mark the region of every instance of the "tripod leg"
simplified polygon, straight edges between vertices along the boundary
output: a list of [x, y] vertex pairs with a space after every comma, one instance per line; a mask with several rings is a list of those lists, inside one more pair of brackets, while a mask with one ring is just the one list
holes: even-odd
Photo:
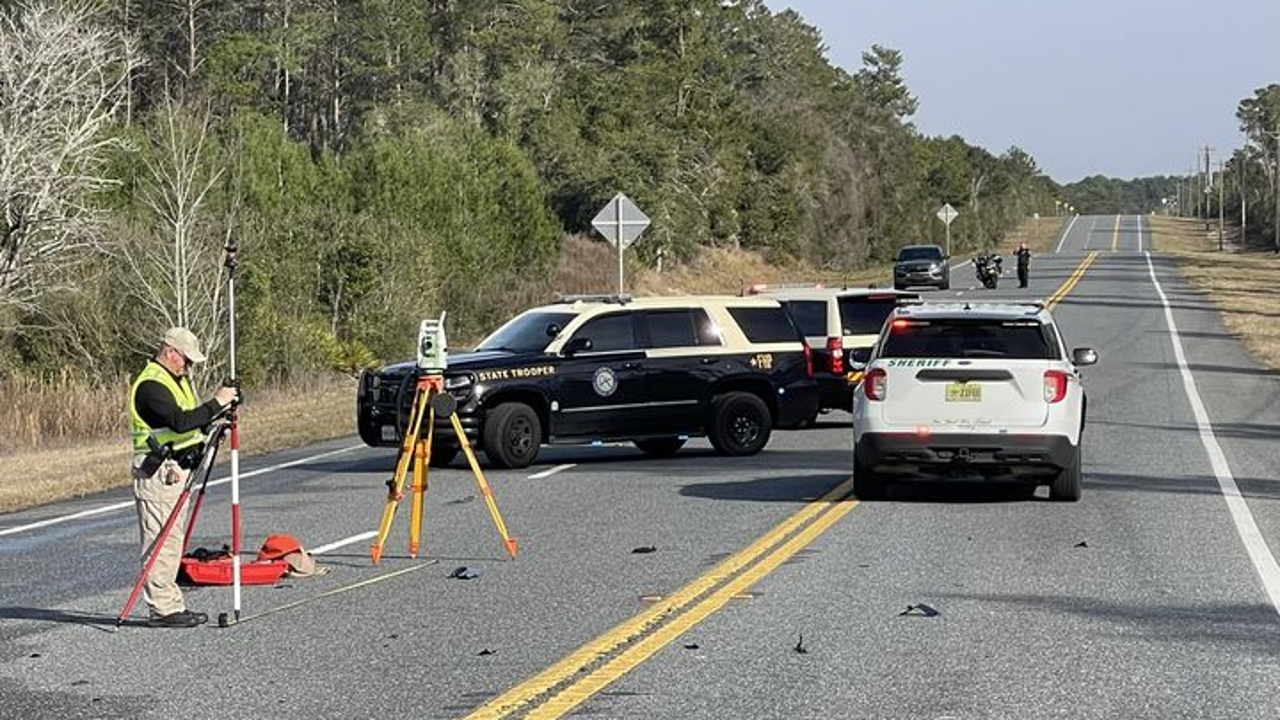
[[427, 429], [426, 438], [418, 441], [415, 456], [413, 494], [411, 504], [410, 534], [409, 553], [411, 557], [417, 558], [418, 552], [425, 493], [427, 488], [427, 475], [429, 467], [435, 412], [428, 402]]
[[451, 423], [467, 459], [493, 521], [502, 539], [505, 549], [510, 557], [514, 559], [517, 553], [517, 541], [509, 535], [491, 491], [463, 429], [456, 413], [450, 415]]
[[398, 504], [403, 496], [403, 487], [408, 467], [416, 447], [422, 419], [427, 409], [427, 393], [420, 391], [415, 401], [410, 420], [410, 430], [405, 439], [398, 459], [394, 477], [387, 481], [388, 495], [375, 544], [371, 548], [371, 557], [375, 564], [379, 562], [385, 542], [390, 530]]

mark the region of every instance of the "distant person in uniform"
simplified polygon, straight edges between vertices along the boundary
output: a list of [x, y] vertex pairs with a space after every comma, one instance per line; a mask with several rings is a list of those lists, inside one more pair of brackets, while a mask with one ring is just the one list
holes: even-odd
[[1028, 287], [1029, 275], [1029, 267], [1031, 252], [1024, 241], [1015, 252], [1017, 263], [1017, 274], [1019, 282], [1019, 287], [1024, 288]]
[[[198, 464], [203, 451], [207, 428], [238, 397], [238, 391], [230, 387], [221, 387], [211, 400], [200, 405], [187, 376], [190, 366], [206, 359], [194, 334], [186, 328], [174, 327], [166, 332], [156, 353], [132, 384], [128, 406], [133, 456], [133, 485], [144, 559], [176, 506], [191, 471]], [[207, 621], [207, 614], [187, 611], [181, 591], [176, 582], [188, 513], [184, 509], [172, 527], [144, 583], [144, 598], [150, 609], [149, 627], [195, 628]]]

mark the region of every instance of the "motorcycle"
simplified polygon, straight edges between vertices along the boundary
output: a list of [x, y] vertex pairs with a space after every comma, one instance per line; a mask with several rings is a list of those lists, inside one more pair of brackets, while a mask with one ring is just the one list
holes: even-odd
[[998, 279], [1002, 273], [1002, 258], [995, 254], [976, 256], [973, 260], [977, 280], [985, 287], [989, 289], [997, 289]]

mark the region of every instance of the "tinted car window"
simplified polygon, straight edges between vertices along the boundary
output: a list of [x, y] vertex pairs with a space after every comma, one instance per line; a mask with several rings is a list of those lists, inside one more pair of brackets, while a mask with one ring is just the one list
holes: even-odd
[[657, 311], [645, 313], [649, 336], [649, 348], [685, 347], [697, 345], [696, 331], [689, 310], [682, 310]]
[[897, 259], [899, 261], [908, 261], [931, 260], [941, 261], [944, 255], [939, 247], [912, 247], [902, 249], [899, 253]]
[[485, 338], [475, 349], [480, 350], [506, 350], [516, 352], [533, 352], [542, 351], [568, 322], [574, 318], [576, 314], [569, 312], [529, 312], [516, 317]]
[[891, 328], [883, 344], [879, 357], [896, 358], [977, 358], [992, 357], [1012, 359], [1056, 359], [1049, 330], [1038, 321], [906, 321]]
[[838, 302], [844, 334], [852, 335], [878, 334], [882, 328], [885, 320], [897, 305], [897, 299], [893, 296], [868, 296], [839, 298]]
[[589, 338], [592, 342], [591, 352], [604, 352], [636, 349], [637, 345], [635, 339], [632, 315], [628, 313], [616, 313], [595, 318], [584, 324], [574, 335], [574, 339]]
[[721, 345], [719, 333], [705, 311], [699, 308], [673, 310], [653, 311], [645, 313], [649, 337], [649, 347], [654, 348], [688, 347], [702, 345]]
[[794, 300], [783, 302], [784, 306], [790, 314], [792, 319], [799, 328], [802, 334], [806, 336], [825, 336], [827, 332], [827, 305], [825, 301]]
[[750, 342], [758, 343], [790, 342], [799, 340], [799, 334], [785, 310], [780, 307], [732, 307], [727, 310], [739, 325]]

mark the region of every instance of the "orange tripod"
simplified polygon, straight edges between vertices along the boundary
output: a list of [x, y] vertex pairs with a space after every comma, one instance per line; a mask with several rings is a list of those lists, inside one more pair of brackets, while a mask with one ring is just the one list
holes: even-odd
[[[411, 461], [413, 476], [410, 527], [409, 556], [418, 557], [420, 534], [436, 415], [449, 417], [455, 434], [467, 460], [508, 555], [514, 559], [517, 553], [517, 541], [509, 535], [494, 498], [456, 413], [456, 400], [443, 389], [443, 375], [422, 375], [417, 381], [408, 430], [403, 441], [394, 476], [386, 482], [389, 490], [376, 541], [371, 547], [371, 557], [375, 564], [379, 562], [398, 506], [404, 496], [404, 489]], [[426, 422], [426, 435], [422, 437], [422, 426]]]

